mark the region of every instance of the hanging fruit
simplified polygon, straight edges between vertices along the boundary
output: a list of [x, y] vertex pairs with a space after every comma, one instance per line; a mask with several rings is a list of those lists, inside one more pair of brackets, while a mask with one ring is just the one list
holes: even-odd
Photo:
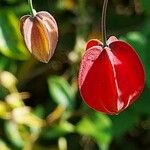
[[48, 62], [53, 55], [57, 44], [58, 38], [58, 29], [57, 24], [55, 20], [52, 15], [45, 11], [36, 12], [33, 8], [32, 5], [32, 0], [29, 0], [29, 3], [32, 15], [26, 15], [20, 18], [20, 28], [23, 38], [28, 49], [33, 56], [40, 61], [45, 63], [49, 63]]
[[80, 66], [79, 77], [79, 89], [82, 97], [86, 104], [93, 109], [97, 111], [102, 112], [113, 115], [119, 113], [125, 109], [129, 106], [139, 97], [143, 90], [144, 86], [145, 78], [143, 66], [140, 59], [132, 46], [123, 41], [119, 40], [114, 36], [111, 36], [107, 41], [105, 24], [106, 20], [106, 12], [108, 0], [104, 0], [102, 18], [102, 22], [103, 44], [101, 41], [93, 39], [88, 42], [86, 46], [86, 50], [84, 55]]

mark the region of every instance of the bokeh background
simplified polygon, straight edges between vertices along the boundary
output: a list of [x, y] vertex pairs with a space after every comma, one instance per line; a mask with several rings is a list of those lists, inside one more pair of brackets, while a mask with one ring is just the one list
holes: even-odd
[[136, 50], [142, 59], [146, 75], [146, 82], [144, 91], [140, 97], [130, 108], [118, 115], [114, 116], [110, 116], [93, 111], [84, 104], [80, 96], [78, 89], [77, 81], [79, 66], [85, 47], [86, 41], [92, 38], [96, 38], [101, 39], [101, 34], [100, 25], [102, 6], [103, 0], [33, 0], [34, 8], [38, 11], [45, 10], [51, 13], [57, 21], [59, 28], [59, 40], [56, 52], [48, 64], [43, 64], [37, 61], [28, 53], [19, 30], [19, 18], [25, 14], [29, 14], [29, 8], [27, 4], [27, 0], [0, 0], [0, 150], [91, 150], [150, 150], [150, 0], [109, 0], [107, 19], [107, 31], [108, 35], [115, 35], [119, 38], [129, 42]]

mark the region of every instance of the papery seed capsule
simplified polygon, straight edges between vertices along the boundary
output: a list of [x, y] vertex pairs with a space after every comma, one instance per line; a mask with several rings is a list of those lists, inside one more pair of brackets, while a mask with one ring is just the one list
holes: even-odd
[[107, 114], [117, 114], [125, 109], [130, 105], [138, 98], [142, 91], [144, 87], [145, 78], [144, 71], [142, 64], [138, 56], [132, 47], [128, 44], [124, 42], [117, 39], [116, 37], [112, 36], [107, 40], [107, 46], [103, 48], [102, 43], [97, 40], [92, 40], [87, 43], [87, 47], [81, 63], [79, 74], [79, 88], [81, 95], [83, 99], [89, 106], [97, 111], [103, 112]]
[[36, 57], [35, 58], [42, 62], [47, 63], [53, 55], [57, 44], [58, 38], [58, 29], [57, 24], [54, 18], [48, 12], [42, 11], [41, 12], [37, 12], [35, 16], [26, 15], [21, 18], [20, 21], [20, 29], [24, 39], [26, 45], [31, 54], [32, 54]]

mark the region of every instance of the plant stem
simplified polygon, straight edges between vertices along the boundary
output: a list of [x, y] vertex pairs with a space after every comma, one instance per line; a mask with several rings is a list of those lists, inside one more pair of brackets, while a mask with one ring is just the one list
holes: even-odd
[[35, 11], [33, 7], [32, 0], [28, 0], [28, 4], [30, 8], [30, 12], [33, 17], [35, 16]]
[[108, 0], [104, 0], [103, 5], [102, 14], [101, 25], [101, 29], [103, 41], [104, 47], [107, 46], [106, 41], [107, 41], [107, 37], [106, 26], [106, 18], [107, 8]]

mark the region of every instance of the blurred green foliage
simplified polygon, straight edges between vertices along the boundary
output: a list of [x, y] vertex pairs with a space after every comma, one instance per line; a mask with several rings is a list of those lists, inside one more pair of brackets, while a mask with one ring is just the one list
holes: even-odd
[[29, 8], [27, 4], [27, 0], [0, 0], [0, 150], [76, 150], [80, 149], [87, 150], [117, 150], [150, 150], [150, 104], [149, 100], [150, 96], [150, 54], [149, 50], [150, 36], [150, 4], [149, 0], [110, 0], [107, 19], [107, 23], [108, 35], [115, 35], [124, 40], [129, 42], [136, 50], [143, 62], [145, 68], [146, 78], [145, 88], [138, 101], [125, 111], [116, 116], [109, 116], [95, 112], [86, 106], [81, 99], [78, 89], [77, 80], [80, 61], [84, 50], [86, 41], [92, 38], [96, 38], [101, 39], [100, 24], [100, 19], [103, 0], [51, 0], [47, 1], [37, 0], [33, 0], [34, 8], [38, 11], [45, 10], [51, 13], [57, 20], [59, 28], [59, 42], [55, 54], [47, 65], [38, 62], [28, 53], [19, 30], [19, 18], [23, 15], [29, 13]]

